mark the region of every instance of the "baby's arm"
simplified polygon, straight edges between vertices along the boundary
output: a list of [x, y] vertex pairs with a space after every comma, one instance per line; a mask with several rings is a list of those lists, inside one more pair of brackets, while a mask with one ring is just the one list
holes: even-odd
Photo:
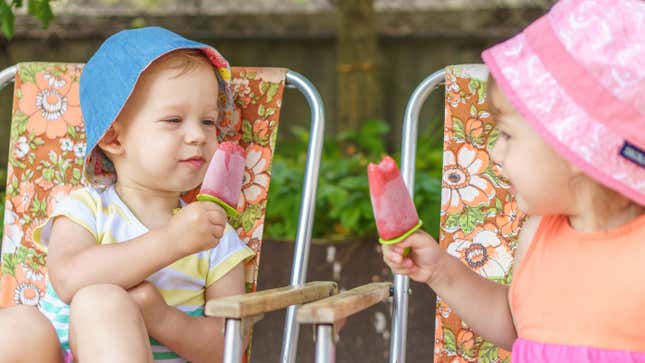
[[116, 284], [126, 289], [139, 283], [146, 277], [167, 265], [178, 258], [173, 248], [159, 248], [165, 245], [169, 247], [172, 243], [168, 235], [159, 230], [155, 230], [124, 243], [116, 243], [105, 245], [98, 245], [94, 236], [87, 229], [68, 218], [63, 216], [56, 218], [53, 223], [48, 252], [48, 268], [50, 280], [58, 295], [64, 302], [69, 303], [74, 295], [80, 288], [94, 284], [103, 283]]
[[196, 202], [182, 209], [180, 213], [173, 217], [167, 227], [152, 230], [138, 237], [125, 242], [99, 245], [95, 237], [85, 228], [65, 216], [59, 216], [54, 220], [49, 243], [48, 260], [49, 275], [53, 286], [59, 296], [64, 302], [69, 303], [76, 292], [82, 287], [101, 283], [114, 284], [128, 289], [138, 284], [151, 274], [187, 255], [215, 246], [222, 235], [226, 224], [225, 212], [213, 203]]
[[[156, 314], [147, 314], [143, 310], [143, 315], [149, 334], [165, 346], [187, 360], [195, 363], [208, 362], [217, 362], [222, 360], [224, 347], [224, 335], [222, 334], [224, 322], [222, 318], [204, 317], [192, 317], [175, 308], [166, 305], [165, 311], [156, 316]], [[244, 294], [244, 264], [240, 263], [221, 278], [206, 289], [206, 300], [231, 295]]]
[[[471, 270], [456, 258], [442, 251], [432, 237], [423, 232], [417, 232], [404, 241], [396, 245], [383, 247], [385, 261], [395, 273], [405, 274], [417, 281], [426, 283], [476, 332], [492, 342], [506, 349], [510, 350], [516, 337], [516, 333], [508, 299], [509, 295], [509, 288], [486, 279]], [[533, 237], [537, 224], [533, 218], [525, 223], [521, 232], [514, 264], [516, 268], [527, 246]], [[411, 247], [411, 253], [406, 257], [401, 256], [405, 247]]]
[[495, 344], [509, 351], [516, 337], [516, 333], [508, 300], [508, 287], [489, 280], [481, 276], [470, 269], [455, 257], [444, 253], [437, 269], [441, 272], [432, 280], [428, 280], [428, 285], [476, 332]]

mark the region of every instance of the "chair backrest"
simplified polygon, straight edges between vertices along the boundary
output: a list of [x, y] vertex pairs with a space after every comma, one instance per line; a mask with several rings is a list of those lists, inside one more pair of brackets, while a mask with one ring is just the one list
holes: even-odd
[[[59, 200], [73, 190], [83, 186], [82, 165], [85, 149], [85, 135], [80, 111], [78, 87], [83, 64], [43, 63], [23, 63], [18, 65], [15, 79], [4, 222], [4, 233], [2, 243], [2, 277], [0, 281], [0, 307], [6, 307], [18, 304], [37, 305], [44, 294], [46, 267], [44, 253], [36, 249], [32, 237], [34, 228], [45, 221]], [[256, 257], [246, 263], [246, 291], [255, 291], [270, 176], [287, 69], [271, 68], [234, 67], [232, 84], [235, 95], [235, 113], [220, 126], [220, 133], [225, 139], [239, 142], [246, 150], [246, 168], [239, 206], [240, 216], [231, 222], [240, 236], [256, 253]], [[193, 191], [183, 197], [189, 202], [197, 193]]]
[[[485, 65], [447, 66], [445, 76], [444, 163], [443, 172], [440, 245], [482, 276], [500, 283], [509, 284], [512, 276], [511, 267], [520, 224], [525, 217], [518, 209], [505, 181], [501, 179], [489, 154], [497, 138], [494, 122], [487, 109], [486, 89], [487, 71]], [[470, 361], [487, 362], [509, 362], [510, 354], [475, 334], [441, 299], [437, 299], [436, 312], [434, 362]]]

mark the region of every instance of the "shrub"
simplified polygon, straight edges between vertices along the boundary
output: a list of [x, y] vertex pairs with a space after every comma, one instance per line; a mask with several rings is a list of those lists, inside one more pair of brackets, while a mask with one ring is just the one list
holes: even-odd
[[[313, 237], [329, 240], [366, 239], [376, 239], [376, 229], [370, 201], [367, 176], [367, 166], [369, 162], [378, 162], [386, 152], [383, 137], [389, 130], [389, 125], [381, 120], [371, 120], [364, 123], [359, 131], [340, 134], [336, 139], [327, 138], [324, 144], [319, 176]], [[284, 142], [279, 146], [273, 162], [271, 186], [269, 190], [269, 202], [267, 207], [266, 238], [294, 240], [296, 231], [305, 161], [305, 153], [309, 137], [308, 130], [294, 127], [291, 131], [296, 141]], [[427, 142], [419, 142], [416, 162], [417, 168], [415, 182], [415, 204], [424, 223], [424, 229], [436, 236], [438, 231], [439, 208], [441, 189], [442, 149]], [[422, 135], [419, 139], [423, 140], [426, 135]], [[393, 155], [398, 161], [400, 156]]]

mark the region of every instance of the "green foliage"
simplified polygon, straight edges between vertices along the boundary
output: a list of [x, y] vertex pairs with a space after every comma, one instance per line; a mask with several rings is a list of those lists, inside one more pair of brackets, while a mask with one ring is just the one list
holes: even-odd
[[[367, 175], [367, 166], [369, 162], [378, 162], [386, 152], [383, 138], [389, 132], [389, 125], [381, 120], [371, 120], [364, 123], [358, 131], [339, 134], [336, 138], [325, 140], [320, 168], [316, 204], [316, 211], [313, 234], [317, 238], [339, 240], [351, 238], [363, 239], [376, 238], [376, 229], [369, 194]], [[308, 130], [293, 127], [292, 131], [296, 141], [286, 142], [280, 145], [280, 150], [287, 150], [283, 153], [276, 153], [273, 163], [271, 184], [267, 209], [266, 233], [268, 238], [291, 239], [295, 238], [305, 163], [305, 153], [309, 137]], [[415, 187], [415, 202], [421, 218], [424, 222], [424, 229], [436, 236], [438, 231], [442, 157], [441, 149], [421, 141], [428, 135], [421, 135], [417, 155], [417, 167]]]
[[[386, 152], [383, 139], [389, 130], [388, 124], [380, 120], [372, 120], [364, 123], [360, 131], [340, 134], [335, 140], [328, 138], [324, 144], [319, 176], [316, 206], [316, 213], [313, 233], [314, 237], [332, 240], [337, 239], [374, 239], [377, 235], [370, 200], [366, 169], [369, 162], [378, 162]], [[280, 152], [275, 155], [272, 168], [272, 178], [267, 209], [266, 237], [277, 239], [294, 239], [297, 227], [302, 184], [304, 175], [306, 150], [309, 137], [308, 130], [296, 127], [292, 131], [296, 141], [284, 142], [280, 145]], [[442, 149], [422, 140], [429, 138], [429, 135], [420, 135], [416, 160], [415, 201], [420, 217], [424, 222], [424, 229], [436, 237], [438, 232], [442, 159]], [[6, 173], [4, 169], [0, 172], [0, 223], [3, 216], [5, 196], [5, 183]], [[0, 240], [3, 231], [0, 227]], [[36, 201], [33, 208], [38, 208]]]
[[[15, 18], [14, 14], [17, 9], [22, 8], [24, 4], [23, 0], [0, 0], [0, 29], [7, 39], [11, 39], [13, 35]], [[50, 4], [51, 0], [26, 0], [28, 14], [39, 19], [45, 29], [53, 18], [53, 13]]]

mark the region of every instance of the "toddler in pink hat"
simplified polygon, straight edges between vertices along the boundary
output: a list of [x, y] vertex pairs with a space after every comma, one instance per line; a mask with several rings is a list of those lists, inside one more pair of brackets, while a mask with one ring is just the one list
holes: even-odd
[[[510, 288], [484, 279], [440, 249], [432, 238], [420, 230], [399, 244], [384, 247], [384, 260], [395, 272], [427, 284], [480, 335], [506, 349], [512, 349], [512, 362], [645, 362], [645, 308], [645, 192], [645, 0], [561, 0], [545, 15], [514, 37], [483, 52], [482, 56], [489, 69], [489, 100], [500, 134], [491, 156], [511, 183], [519, 207], [529, 215], [521, 230], [515, 255], [513, 280]], [[408, 246], [412, 251], [406, 258], [401, 254]]]

